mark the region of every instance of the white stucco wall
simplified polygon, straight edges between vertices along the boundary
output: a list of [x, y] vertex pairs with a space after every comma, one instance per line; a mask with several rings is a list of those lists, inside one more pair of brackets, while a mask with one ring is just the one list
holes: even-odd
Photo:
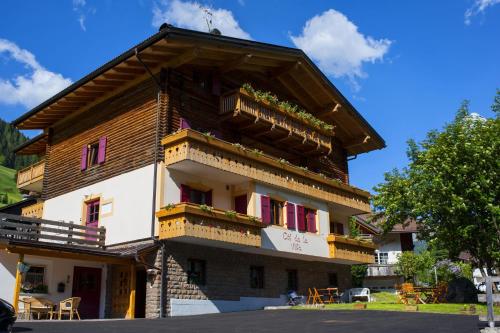
[[[101, 263], [68, 259], [64, 259], [41, 257], [26, 255], [23, 261], [28, 264], [45, 267], [45, 283], [48, 287], [48, 293], [43, 295], [37, 294], [56, 303], [72, 296], [73, 270], [75, 266], [98, 268], [102, 268], [101, 279], [100, 308], [99, 310], [100, 318], [104, 318], [105, 303], [106, 271], [106, 265]], [[12, 303], [13, 297], [16, 269], [18, 255], [8, 253], [4, 250], [0, 250], [0, 297]], [[61, 282], [65, 283], [65, 290], [63, 293], [57, 292], [57, 285]], [[30, 294], [21, 294], [21, 298]]]
[[[106, 227], [106, 244], [112, 244], [149, 237], [151, 233], [151, 204], [153, 189], [152, 179], [153, 175], [153, 164], [103, 181], [62, 195], [45, 201], [43, 217], [50, 220], [72, 221], [76, 223], [82, 223], [83, 206], [85, 200], [94, 196], [99, 196], [101, 200], [101, 214], [98, 225]], [[102, 202], [112, 201], [111, 214], [104, 215]]]

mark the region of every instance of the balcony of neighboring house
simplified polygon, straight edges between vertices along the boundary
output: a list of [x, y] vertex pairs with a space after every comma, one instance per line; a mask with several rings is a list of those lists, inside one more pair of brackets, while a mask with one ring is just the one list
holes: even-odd
[[367, 277], [380, 277], [399, 276], [396, 272], [396, 268], [395, 264], [372, 264], [367, 266]]
[[369, 193], [346, 184], [342, 182], [294, 165], [287, 161], [270, 156], [260, 151], [245, 147], [238, 143], [232, 143], [189, 129], [185, 129], [167, 136], [162, 141], [165, 153], [165, 164], [168, 170], [175, 170], [189, 174], [205, 175], [214, 179], [223, 179], [229, 181], [233, 179], [238, 182], [249, 181], [254, 181], [273, 186], [299, 194], [305, 194], [309, 197], [327, 202], [344, 210], [349, 216], [370, 211], [369, 198]]
[[48, 247], [55, 246], [104, 249], [106, 232], [105, 227], [93, 227], [72, 223], [40, 219], [31, 217], [7, 214], [0, 214], [0, 239], [4, 240], [11, 245], [34, 247], [33, 246]]
[[43, 216], [43, 209], [44, 205], [43, 201], [41, 201], [22, 208], [21, 211], [21, 215], [27, 217], [42, 218]]
[[229, 123], [242, 132], [254, 137], [258, 137], [265, 138], [266, 141], [281, 145], [285, 147], [294, 149], [302, 154], [312, 153], [317, 156], [327, 155], [332, 152], [332, 145], [333, 127], [326, 124], [304, 111], [300, 113], [288, 111], [277, 103], [271, 103], [264, 99], [260, 99], [250, 93], [241, 87], [239, 90], [229, 92], [221, 96], [220, 107], [220, 112], [221, 120]]
[[233, 211], [226, 211], [214, 208], [207, 205], [200, 205], [192, 203], [181, 203], [161, 208], [156, 214], [159, 220], [159, 238], [193, 242], [209, 245], [215, 242], [222, 243], [254, 247], [261, 247], [261, 229], [266, 226], [255, 218], [244, 214], [240, 214]]
[[28, 167], [18, 171], [17, 180], [17, 187], [21, 190], [40, 193], [42, 190], [43, 184], [43, 180], [45, 168], [45, 161], [42, 160]]
[[358, 237], [354, 238], [344, 235], [331, 234], [326, 238], [329, 246], [329, 252], [330, 258], [344, 260], [357, 264], [372, 264], [375, 262], [374, 257], [375, 250], [377, 247], [369, 237]]

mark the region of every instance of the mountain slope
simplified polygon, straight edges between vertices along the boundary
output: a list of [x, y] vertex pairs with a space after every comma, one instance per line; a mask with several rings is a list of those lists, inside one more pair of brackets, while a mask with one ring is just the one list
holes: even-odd
[[16, 202], [22, 199], [21, 195], [18, 190], [16, 184], [16, 170], [12, 169], [2, 166], [0, 166], [0, 208], [8, 204]]
[[28, 138], [17, 129], [8, 123], [1, 119], [0, 120], [0, 164], [9, 168], [18, 170], [30, 165], [37, 160], [37, 156], [18, 156], [16, 157], [13, 151], [15, 147], [16, 147], [28, 140]]

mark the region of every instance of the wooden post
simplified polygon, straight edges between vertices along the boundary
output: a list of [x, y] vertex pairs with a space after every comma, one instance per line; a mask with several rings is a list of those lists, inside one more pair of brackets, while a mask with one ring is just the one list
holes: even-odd
[[20, 271], [19, 270], [19, 266], [24, 260], [24, 254], [19, 254], [18, 262], [16, 266], [16, 276], [14, 289], [13, 304], [13, 305], [17, 315], [18, 311], [18, 304], [22, 280], [22, 276]]
[[136, 281], [136, 272], [135, 263], [131, 263], [133, 264], [130, 264], [130, 286], [129, 291], [130, 289], [129, 302], [129, 307], [127, 317], [127, 319], [134, 319], [135, 317], [135, 311]]

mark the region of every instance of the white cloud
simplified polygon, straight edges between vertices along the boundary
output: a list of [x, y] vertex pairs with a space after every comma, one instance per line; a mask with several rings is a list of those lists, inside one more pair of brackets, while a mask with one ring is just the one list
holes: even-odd
[[77, 20], [80, 26], [83, 31], [86, 31], [86, 22], [87, 16], [88, 14], [92, 14], [92, 15], [96, 13], [96, 9], [95, 7], [91, 7], [87, 9], [86, 8], [87, 3], [86, 0], [73, 0], [73, 11], [75, 11], [76, 12], [78, 16]]
[[228, 36], [246, 39], [251, 39], [251, 36], [240, 27], [232, 12], [226, 9], [218, 8], [217, 9], [202, 5], [195, 1], [188, 1], [174, 0], [172, 1], [163, 1], [159, 3], [155, 3], [153, 10], [153, 26], [158, 27], [164, 23], [168, 23], [178, 27], [207, 32], [208, 30], [207, 20], [212, 22], [211, 27], [219, 29], [223, 35]]
[[0, 55], [5, 53], [7, 57], [25, 66], [29, 73], [25, 75], [18, 75], [10, 79], [0, 78], [0, 103], [7, 104], [21, 104], [27, 108], [31, 108], [51, 97], [69, 85], [72, 81], [58, 73], [51, 72], [38, 63], [34, 55], [30, 52], [24, 49], [19, 48], [15, 43], [5, 39], [0, 39]]
[[381, 39], [377, 40], [369, 36], [364, 35], [358, 31], [358, 27], [344, 15], [336, 10], [330, 9], [308, 20], [303, 28], [301, 35], [290, 37], [295, 46], [305, 51], [318, 65], [326, 74], [336, 77], [347, 77], [355, 90], [359, 90], [359, 85], [357, 79], [366, 77], [368, 75], [362, 70], [363, 63], [368, 62], [372, 63], [383, 58], [390, 48], [391, 41], [387, 39]]
[[486, 9], [500, 3], [500, 0], [475, 0], [474, 4], [468, 9], [466, 11], [464, 15], [464, 23], [467, 25], [471, 24], [471, 21], [472, 17], [484, 12]]

